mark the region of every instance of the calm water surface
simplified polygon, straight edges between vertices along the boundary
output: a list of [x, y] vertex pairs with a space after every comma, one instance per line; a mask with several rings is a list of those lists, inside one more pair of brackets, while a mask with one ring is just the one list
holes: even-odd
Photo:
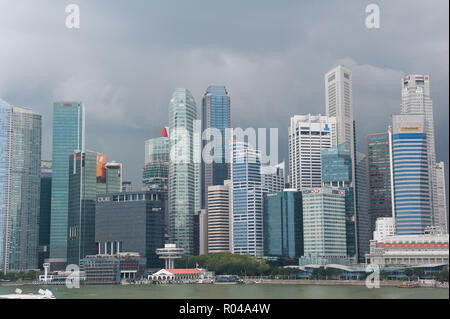
[[[449, 299], [449, 289], [437, 288], [407, 288], [383, 287], [376, 289], [369, 289], [364, 286], [334, 286], [300, 285], [257, 284], [237, 285], [185, 284], [187, 285], [107, 285], [103, 286], [95, 285], [83, 285], [78, 288], [69, 289], [64, 286], [50, 286], [44, 287], [52, 290], [57, 299], [111, 299], [123, 299], [127, 298], [136, 299], [234, 299], [312, 299], [318, 298], [323, 299], [410, 299]], [[19, 287], [25, 293], [37, 293], [40, 287], [28, 285]], [[0, 294], [13, 293], [16, 287], [0, 287]]]

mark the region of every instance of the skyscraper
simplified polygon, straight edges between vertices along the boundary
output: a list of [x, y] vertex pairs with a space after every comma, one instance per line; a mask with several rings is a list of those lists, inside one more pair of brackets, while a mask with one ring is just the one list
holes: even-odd
[[285, 187], [285, 163], [284, 161], [276, 165], [261, 165], [261, 177], [262, 185], [265, 190], [264, 191], [268, 193], [274, 193], [282, 191]]
[[169, 137], [159, 137], [150, 139], [145, 142], [145, 160], [142, 178], [143, 190], [159, 189], [164, 190], [167, 194], [168, 186], [169, 156]]
[[446, 233], [448, 232], [448, 222], [446, 192], [445, 179], [445, 173], [444, 162], [437, 162], [436, 165], [436, 174], [437, 196], [438, 204], [436, 208], [435, 219], [435, 225], [438, 226]]
[[325, 74], [325, 92], [326, 112], [326, 116], [336, 118], [336, 130], [337, 144], [341, 144], [345, 142], [350, 142], [351, 151], [354, 149], [353, 108], [352, 95], [352, 73], [350, 69], [342, 65], [339, 65]]
[[355, 221], [356, 227], [355, 231], [356, 239], [356, 252], [357, 262], [364, 263], [365, 259], [365, 254], [369, 252], [369, 244], [370, 238], [368, 220], [369, 217], [367, 183], [367, 158], [365, 154], [356, 151], [355, 158], [355, 202], [356, 212]]
[[346, 238], [346, 247], [348, 256], [355, 257], [357, 249], [357, 227], [355, 213], [355, 198], [354, 189], [352, 186], [353, 175], [352, 170], [352, 159], [349, 141], [330, 148], [322, 150], [322, 181], [324, 187], [332, 188], [336, 188], [344, 192], [345, 200], [345, 216]]
[[50, 229], [51, 207], [51, 192], [52, 170], [52, 162], [48, 161], [42, 160], [40, 169], [41, 173], [40, 186], [40, 202], [39, 225], [39, 267], [42, 268], [42, 265], [45, 259], [49, 257]]
[[432, 208], [430, 188], [429, 167], [429, 161], [427, 153], [427, 147], [426, 122], [424, 114], [408, 114], [406, 115], [393, 115], [390, 137], [392, 147], [393, 185], [393, 214], [396, 219], [396, 227], [398, 235], [419, 235], [424, 233], [426, 227], [432, 225]]
[[405, 76], [401, 81], [402, 87], [402, 93], [401, 114], [424, 114], [424, 122], [423, 133], [426, 134], [427, 146], [427, 153], [429, 174], [430, 192], [431, 197], [430, 199], [432, 210], [432, 222], [434, 225], [438, 218], [434, 218], [434, 209], [438, 215], [438, 205], [439, 207], [438, 199], [435, 166], [436, 168], [435, 138], [433, 114], [433, 106], [430, 94], [430, 79], [428, 75], [413, 74]]
[[[97, 183], [99, 166], [101, 163], [98, 159], [104, 157], [96, 152], [88, 151], [76, 151], [70, 156], [69, 171], [69, 191], [68, 232], [67, 259], [68, 264], [79, 264], [81, 259], [88, 255], [95, 255], [95, 214], [96, 196], [98, 190], [97, 185], [102, 183]], [[98, 189], [103, 190], [103, 188]]]
[[232, 142], [232, 166], [231, 170], [232, 190], [232, 253], [249, 254], [258, 257], [263, 257], [263, 189], [261, 183], [261, 176], [260, 172], [261, 162], [261, 153], [249, 144], [241, 142]]
[[170, 101], [169, 112], [169, 129], [170, 147], [169, 170], [169, 216], [170, 234], [172, 243], [176, 244], [178, 248], [183, 248], [186, 255], [193, 255], [195, 248], [195, 239], [194, 220], [195, 214], [200, 208], [200, 138], [195, 135], [197, 113], [195, 101], [190, 92], [186, 89], [175, 89]]
[[41, 139], [41, 115], [28, 108], [12, 106], [0, 99], [0, 269], [5, 273], [11, 270], [19, 270], [36, 269], [38, 265], [38, 254], [40, 183]]
[[65, 264], [67, 257], [68, 206], [69, 194], [69, 158], [75, 150], [84, 150], [85, 133], [85, 116], [84, 105], [80, 102], [55, 102], [53, 108], [53, 135], [52, 158], [52, 191], [50, 237], [50, 262], [61, 264]]
[[300, 258], [303, 254], [303, 217], [302, 194], [294, 189], [284, 189], [283, 191], [274, 193], [264, 194], [263, 222], [264, 226], [264, 256], [272, 256], [288, 258]]
[[322, 149], [329, 148], [336, 145], [336, 137], [335, 133], [336, 126], [335, 118], [330, 118], [326, 116], [307, 114], [309, 115], [297, 115], [291, 118], [291, 123], [289, 129], [289, 161], [290, 181], [291, 187], [300, 191], [304, 188], [317, 187], [321, 187], [322, 183], [322, 170], [321, 153]]
[[212, 185], [208, 187], [207, 215], [208, 219], [208, 253], [213, 253], [230, 252], [231, 250], [231, 204], [231, 180], [226, 180], [223, 185]]
[[368, 192], [369, 214], [369, 231], [371, 236], [375, 230], [376, 224], [376, 220], [381, 217], [392, 217], [391, 177], [390, 149], [389, 134], [387, 133], [383, 133], [371, 134], [366, 137], [366, 143], [368, 167], [367, 177], [368, 179]]
[[346, 263], [347, 259], [346, 232], [345, 192], [336, 188], [325, 187], [321, 188], [306, 189], [302, 191], [303, 205], [303, 225], [304, 247], [304, 256], [299, 262], [303, 264], [311, 264], [309, 263], [324, 264], [335, 263], [339, 264]]
[[[227, 137], [225, 133], [226, 128], [231, 128], [230, 97], [225, 86], [210, 85], [207, 89], [203, 97], [202, 104], [202, 133], [207, 129], [215, 129], [222, 134], [220, 140], [214, 141], [218, 149], [214, 149], [214, 154], [212, 154], [212, 163], [202, 162], [202, 208], [206, 207], [207, 192], [210, 185], [223, 185], [223, 182], [229, 178], [229, 168], [226, 162], [226, 148], [228, 145]], [[213, 131], [211, 135], [207, 137], [203, 142], [203, 146], [215, 139]]]

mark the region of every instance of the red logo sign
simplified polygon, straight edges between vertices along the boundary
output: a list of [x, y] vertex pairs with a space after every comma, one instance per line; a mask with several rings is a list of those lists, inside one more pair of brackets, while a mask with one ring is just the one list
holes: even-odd
[[313, 192], [317, 194], [318, 193], [321, 191], [318, 189], [314, 189]]

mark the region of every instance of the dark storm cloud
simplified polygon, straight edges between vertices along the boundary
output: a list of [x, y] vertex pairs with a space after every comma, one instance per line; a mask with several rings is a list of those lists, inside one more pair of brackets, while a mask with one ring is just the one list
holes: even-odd
[[[13, 104], [32, 107], [44, 115], [43, 157], [51, 158], [51, 129], [52, 101], [65, 99], [84, 101], [87, 109], [87, 148], [106, 153], [108, 159], [124, 162], [124, 177], [138, 184], [144, 157], [144, 140], [159, 135], [159, 128], [167, 125], [169, 97], [176, 87], [186, 87], [193, 93], [199, 110], [203, 92], [209, 84], [225, 84], [230, 92], [232, 101], [232, 123], [234, 127], [279, 127], [279, 160], [287, 159], [287, 129], [291, 115], [309, 113], [325, 113], [323, 74], [340, 62], [353, 69], [353, 92], [359, 151], [364, 151], [364, 139], [367, 134], [386, 130], [391, 114], [400, 113], [400, 78], [407, 73], [425, 73], [431, 75], [436, 130], [437, 158], [448, 163], [448, 1], [377, 1], [381, 10], [381, 28], [376, 30], [365, 28], [365, 6], [373, 1], [208, 1], [202, 0], [180, 1], [25, 1], [1, 0], [0, 8], [0, 97]], [[65, 29], [65, 6], [71, 2], [79, 4], [81, 11], [81, 30]]]

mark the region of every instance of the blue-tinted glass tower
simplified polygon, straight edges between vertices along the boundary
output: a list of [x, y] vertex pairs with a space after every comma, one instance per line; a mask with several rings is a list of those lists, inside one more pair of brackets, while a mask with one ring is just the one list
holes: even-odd
[[51, 261], [64, 263], [67, 258], [68, 222], [69, 179], [69, 157], [73, 154], [75, 150], [84, 150], [85, 126], [85, 118], [84, 105], [80, 102], [55, 102], [53, 108], [53, 134], [52, 157], [52, 190], [51, 213], [50, 238], [50, 257]]
[[[207, 129], [215, 129], [222, 134], [220, 141], [214, 141], [219, 148], [214, 150], [213, 159], [213, 163], [208, 163], [202, 162], [202, 208], [206, 208], [207, 194], [208, 186], [215, 185], [223, 185], [224, 180], [227, 180], [229, 175], [229, 168], [225, 159], [228, 142], [226, 139], [225, 130], [231, 126], [230, 103], [230, 97], [225, 87], [212, 85], [207, 88], [202, 101], [202, 132]], [[213, 132], [203, 143], [203, 145], [214, 140]]]
[[423, 234], [427, 226], [431, 226], [432, 222], [432, 213], [431, 190], [429, 172], [429, 164], [427, 150], [427, 139], [425, 121], [425, 116], [422, 114], [407, 114], [403, 115], [392, 115], [392, 123], [391, 136], [392, 150], [393, 180], [394, 215], [396, 219], [396, 229], [398, 235], [412, 235]]
[[300, 258], [303, 254], [303, 233], [302, 198], [301, 193], [293, 189], [287, 189], [283, 191], [264, 195], [264, 211], [263, 215], [264, 233], [264, 256], [272, 256], [288, 258]]

